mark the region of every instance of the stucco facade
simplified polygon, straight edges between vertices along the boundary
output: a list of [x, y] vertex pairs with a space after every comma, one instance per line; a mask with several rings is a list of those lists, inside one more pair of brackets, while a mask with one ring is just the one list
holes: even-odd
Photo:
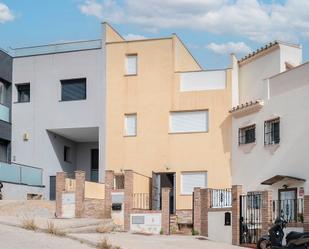
[[[207, 171], [208, 187], [217, 188], [229, 187], [231, 183], [230, 161], [231, 145], [230, 136], [231, 118], [227, 113], [232, 104], [231, 93], [231, 70], [223, 70], [226, 76], [223, 89], [191, 91], [180, 91], [181, 79], [185, 73], [194, 71], [198, 74], [204, 72], [176, 35], [167, 38], [132, 41], [124, 41], [118, 37], [117, 41], [109, 40], [106, 45], [107, 85], [107, 155], [106, 169], [121, 173], [125, 170], [131, 170], [152, 177], [152, 173], [175, 173], [176, 179], [176, 210], [184, 210], [192, 208], [192, 195], [182, 195], [180, 191], [181, 177], [181, 172]], [[179, 111], [193, 111], [196, 110], [209, 110], [209, 132], [199, 133], [174, 134], [170, 132], [170, 112]], [[124, 135], [124, 122], [125, 114], [136, 113], [137, 121], [137, 135], [129, 137]], [[126, 75], [125, 66], [125, 59], [127, 54], [136, 54], [138, 58], [138, 71], [136, 75]]]

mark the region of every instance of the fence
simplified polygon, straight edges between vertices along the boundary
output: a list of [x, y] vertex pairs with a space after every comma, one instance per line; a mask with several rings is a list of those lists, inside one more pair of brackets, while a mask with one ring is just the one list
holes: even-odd
[[0, 162], [0, 181], [8, 182], [13, 183], [19, 184], [23, 184], [35, 186], [41, 186], [43, 185], [42, 181], [43, 169], [34, 167], [16, 164], [14, 163], [10, 164], [2, 162]]
[[278, 217], [282, 217], [289, 223], [303, 223], [304, 221], [304, 200], [302, 199], [292, 199], [288, 200], [276, 200], [272, 201], [272, 217], [273, 221]]
[[133, 196], [133, 208], [136, 209], [140, 209], [149, 210], [150, 208], [150, 197], [149, 193], [134, 193]]
[[232, 205], [232, 196], [231, 189], [211, 189], [210, 192], [210, 207], [213, 208], [222, 208], [231, 207]]

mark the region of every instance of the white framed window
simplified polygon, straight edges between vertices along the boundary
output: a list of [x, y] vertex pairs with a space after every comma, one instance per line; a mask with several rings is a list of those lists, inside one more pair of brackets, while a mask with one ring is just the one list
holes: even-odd
[[137, 54], [129, 54], [131, 55], [126, 55], [126, 75], [136, 75], [137, 73]]
[[198, 172], [182, 172], [181, 175], [181, 194], [188, 195], [192, 195], [193, 192], [195, 187], [207, 188], [207, 172], [201, 171]]
[[197, 132], [207, 132], [208, 130], [208, 110], [203, 110], [201, 111], [184, 111], [170, 112], [170, 133], [178, 133]]
[[135, 114], [125, 114], [125, 136], [136, 136], [137, 132], [137, 115]]

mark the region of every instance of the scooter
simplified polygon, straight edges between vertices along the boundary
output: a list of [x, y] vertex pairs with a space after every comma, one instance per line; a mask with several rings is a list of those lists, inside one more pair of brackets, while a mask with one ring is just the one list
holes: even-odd
[[283, 247], [282, 243], [284, 236], [284, 228], [286, 228], [287, 221], [286, 221], [282, 218], [277, 218], [275, 221], [274, 225], [269, 229], [269, 234], [267, 235], [263, 235], [259, 240], [257, 244], [257, 249], [309, 249], [309, 233], [303, 233], [295, 232], [293, 231], [287, 234], [286, 239], [286, 245], [284, 246]]

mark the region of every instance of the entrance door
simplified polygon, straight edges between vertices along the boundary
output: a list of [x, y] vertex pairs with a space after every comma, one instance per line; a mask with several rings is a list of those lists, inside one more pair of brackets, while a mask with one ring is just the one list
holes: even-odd
[[94, 182], [98, 182], [99, 174], [99, 150], [97, 149], [91, 149], [91, 181]]
[[160, 201], [161, 191], [161, 179], [160, 174], [153, 173], [152, 176], [152, 209], [155, 210], [160, 210], [161, 205]]
[[292, 188], [290, 189], [280, 189], [279, 191], [280, 215], [284, 218], [289, 222], [296, 221], [297, 213], [297, 188]]
[[56, 199], [56, 176], [50, 176], [50, 192], [49, 199], [52, 201]]

